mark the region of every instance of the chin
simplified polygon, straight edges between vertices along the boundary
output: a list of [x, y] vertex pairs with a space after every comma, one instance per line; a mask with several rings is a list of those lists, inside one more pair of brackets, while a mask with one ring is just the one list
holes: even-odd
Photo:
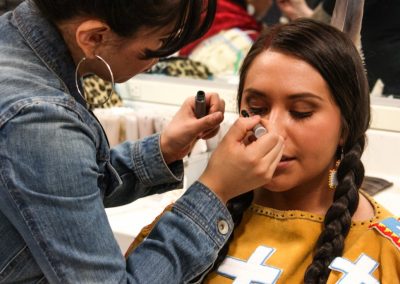
[[284, 184], [286, 184], [290, 181], [289, 178], [289, 177], [282, 173], [278, 173], [278, 171], [275, 171], [271, 181], [262, 188], [272, 188], [270, 189], [277, 188], [285, 188]]
[[279, 193], [288, 191], [292, 189], [292, 187], [283, 185], [281, 184], [270, 183], [270, 184], [265, 185], [261, 187], [262, 189], [267, 190], [271, 192]]
[[117, 79], [113, 81], [118, 84], [127, 82], [130, 78], [127, 79], [123, 78], [121, 79]]
[[274, 177], [271, 182], [261, 187], [271, 192], [276, 192], [276, 193], [280, 192], [284, 192], [289, 191], [295, 187], [296, 185], [290, 179], [283, 177]]
[[143, 73], [141, 72], [134, 72], [134, 73], [126, 75], [124, 75], [116, 76], [114, 73], [114, 79], [115, 83], [124, 83], [129, 80], [136, 76], [137, 75]]
[[114, 78], [114, 82], [117, 83], [124, 83], [128, 81], [129, 80], [135, 76], [133, 74], [132, 76], [128, 76], [122, 77]]

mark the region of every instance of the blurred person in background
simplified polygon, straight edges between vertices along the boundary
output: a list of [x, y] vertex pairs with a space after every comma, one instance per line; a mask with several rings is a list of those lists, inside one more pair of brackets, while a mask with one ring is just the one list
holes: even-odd
[[[400, 99], [400, 20], [398, 20], [400, 13], [400, 1], [396, 0], [365, 0], [364, 7], [364, 12], [361, 30], [361, 47], [366, 68], [370, 90], [372, 90], [379, 80], [383, 83], [382, 95], [387, 96], [393, 96]], [[277, 0], [277, 3], [282, 13], [290, 20], [302, 17], [309, 17], [329, 23], [335, 6], [336, 0], [320, 0], [318, 5], [314, 10], [311, 4], [304, 0]]]
[[217, 7], [215, 19], [210, 29], [204, 36], [182, 48], [179, 52], [180, 56], [188, 57], [193, 60], [201, 62], [206, 65], [214, 76], [219, 77], [237, 75], [242, 62], [249, 49], [254, 41], [259, 35], [263, 27], [262, 19], [271, 7], [273, 0], [217, 0]]

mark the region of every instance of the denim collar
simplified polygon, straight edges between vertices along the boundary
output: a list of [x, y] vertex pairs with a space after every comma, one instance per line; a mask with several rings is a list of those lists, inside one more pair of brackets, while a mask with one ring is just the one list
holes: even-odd
[[65, 92], [71, 95], [80, 103], [86, 107], [86, 102], [79, 94], [76, 89], [75, 80], [75, 64], [65, 42], [60, 33], [55, 26], [42, 16], [35, 4], [31, 1], [25, 1], [14, 10], [13, 15], [13, 24], [16, 26], [27, 43], [42, 61], [61, 81]]

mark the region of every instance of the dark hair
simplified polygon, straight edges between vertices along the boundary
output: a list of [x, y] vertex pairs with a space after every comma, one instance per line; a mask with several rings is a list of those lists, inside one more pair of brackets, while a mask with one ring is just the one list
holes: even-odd
[[141, 27], [152, 28], [162, 28], [170, 25], [174, 25], [173, 29], [161, 48], [157, 50], [147, 50], [145, 55], [147, 58], [164, 57], [172, 54], [191, 42], [201, 37], [210, 27], [214, 18], [216, 10], [216, 0], [104, 0], [72, 0], [68, 1], [64, 0], [32, 0], [47, 19], [53, 23], [58, 23], [79, 16], [88, 16], [95, 17], [105, 22], [118, 35], [122, 37], [128, 37], [133, 36]]
[[[269, 49], [301, 59], [315, 68], [328, 84], [334, 101], [340, 109], [343, 132], [345, 139], [343, 147], [337, 151], [337, 156], [343, 151], [344, 156], [337, 170], [338, 184], [335, 191], [333, 203], [326, 213], [324, 221], [324, 228], [317, 242], [313, 259], [306, 272], [304, 278], [305, 283], [325, 283], [329, 275], [329, 265], [334, 258], [343, 254], [344, 240], [351, 228], [351, 218], [357, 208], [359, 199], [358, 192], [364, 177], [364, 168], [360, 159], [366, 142], [365, 134], [370, 122], [370, 103], [368, 87], [364, 66], [357, 50], [349, 38], [344, 34], [331, 26], [309, 19], [299, 19], [287, 24], [275, 26], [265, 31], [254, 44], [245, 59], [241, 68], [237, 102], [240, 107], [242, 93], [248, 70], [257, 56], [264, 51]], [[248, 204], [248, 195], [234, 199], [232, 202]], [[241, 219], [242, 212], [234, 212], [233, 217]], [[243, 209], [245, 206], [229, 205], [233, 207]], [[221, 255], [218, 259], [219, 261], [225, 257]]]

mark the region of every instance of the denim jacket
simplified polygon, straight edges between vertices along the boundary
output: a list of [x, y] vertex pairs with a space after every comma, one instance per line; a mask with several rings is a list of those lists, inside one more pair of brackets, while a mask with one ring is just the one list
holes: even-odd
[[179, 161], [167, 166], [161, 155], [158, 134], [136, 142], [126, 142], [110, 150], [104, 133], [98, 121], [86, 108], [83, 100], [76, 91], [74, 78], [75, 66], [66, 45], [55, 27], [40, 16], [33, 3], [25, 2], [14, 11], [0, 16], [0, 283], [125, 283], [189, 283], [207, 270], [215, 260], [219, 249], [224, 245], [232, 231], [233, 225], [230, 215], [226, 208], [212, 192], [199, 182], [194, 183], [176, 203], [173, 210], [165, 214], [146, 240], [126, 260], [122, 255], [108, 222], [104, 207], [121, 205], [150, 194], [159, 193], [181, 186], [183, 175], [183, 163]]

